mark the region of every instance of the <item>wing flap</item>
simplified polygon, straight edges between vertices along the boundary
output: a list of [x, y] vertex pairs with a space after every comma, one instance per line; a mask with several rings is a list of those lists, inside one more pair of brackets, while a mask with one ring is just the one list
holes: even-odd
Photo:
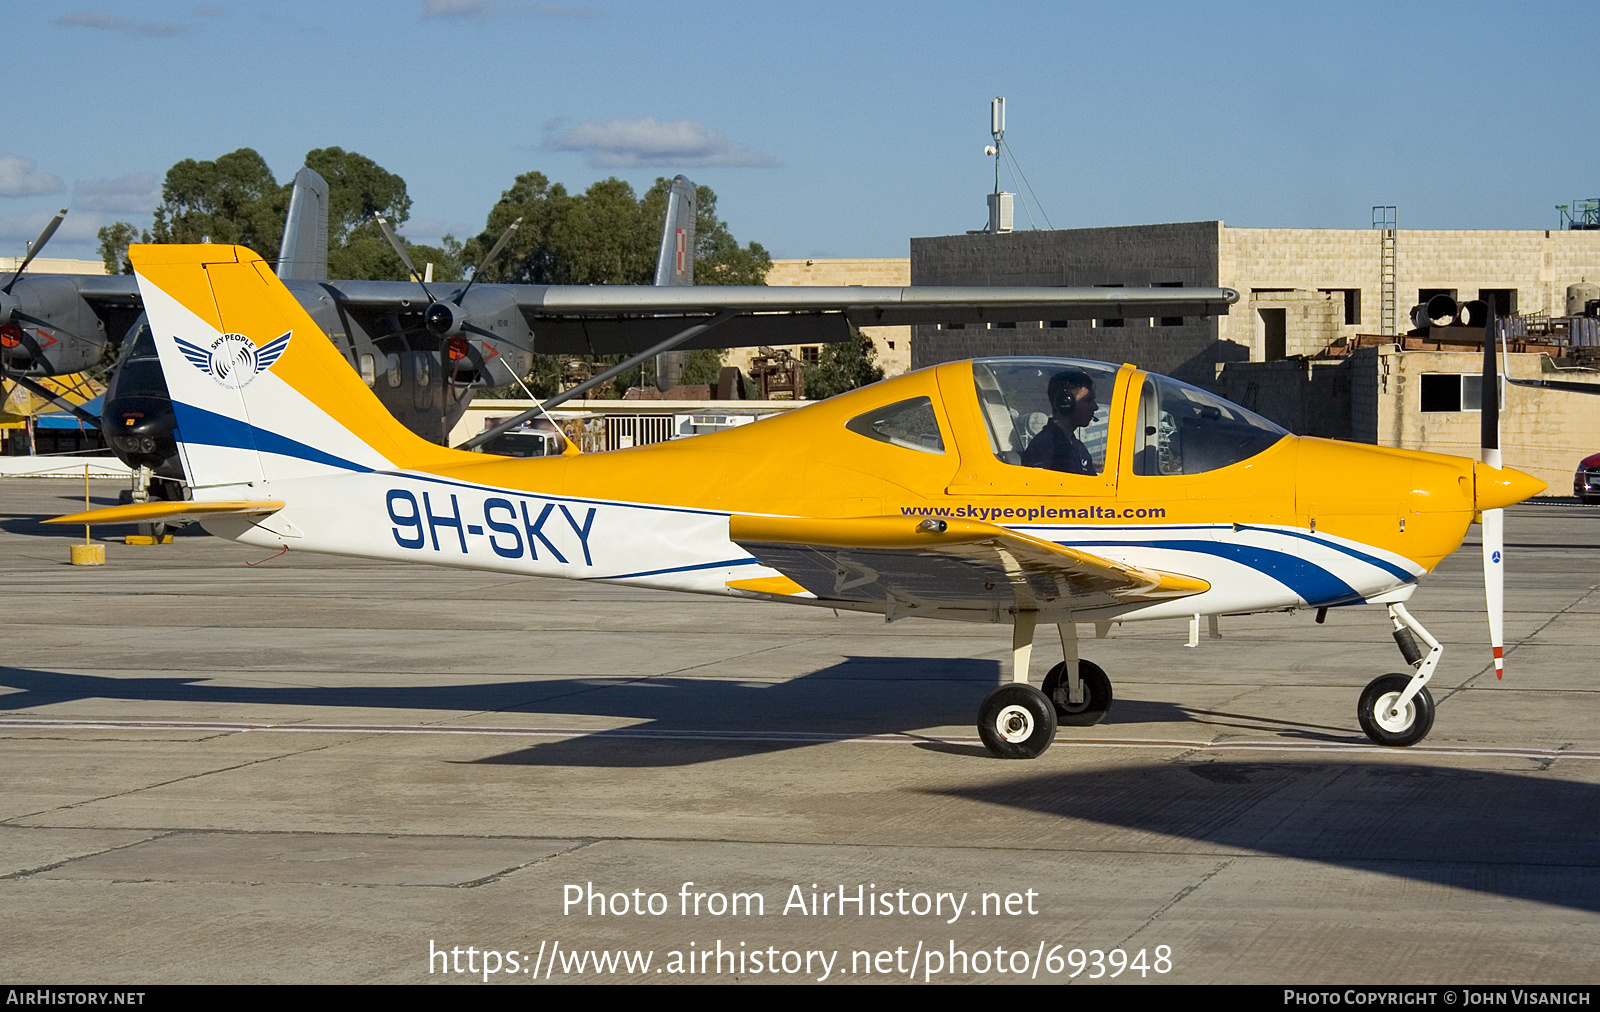
[[199, 520], [209, 516], [247, 514], [270, 514], [284, 508], [284, 501], [257, 501], [209, 502], [191, 501], [174, 502], [166, 501], [129, 504], [77, 513], [45, 520], [49, 524], [97, 524], [166, 521], [174, 522]]
[[1211, 584], [1198, 578], [1137, 567], [985, 522], [893, 516], [832, 519], [751, 516], [730, 517], [730, 537], [764, 563], [822, 599], [881, 600], [891, 612], [898, 600], [910, 609], [920, 605], [973, 608], [1001, 605], [1035, 610], [1062, 607], [1082, 610], [1187, 596], [1207, 591]]

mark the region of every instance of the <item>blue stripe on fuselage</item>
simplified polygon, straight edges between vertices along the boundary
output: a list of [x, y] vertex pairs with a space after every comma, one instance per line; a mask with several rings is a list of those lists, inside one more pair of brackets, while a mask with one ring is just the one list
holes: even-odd
[[293, 457], [357, 472], [370, 472], [375, 470], [239, 420], [174, 400], [178, 442], [236, 448]]
[[[1311, 606], [1317, 607], [1359, 602], [1363, 599], [1359, 592], [1324, 568], [1306, 560], [1287, 553], [1251, 546], [1209, 541], [1163, 540], [1164, 541], [1058, 542], [1070, 547], [1087, 548], [1094, 546], [1136, 547], [1194, 552], [1224, 558], [1237, 562], [1283, 584]], [[1407, 574], [1403, 579], [1413, 579]]]

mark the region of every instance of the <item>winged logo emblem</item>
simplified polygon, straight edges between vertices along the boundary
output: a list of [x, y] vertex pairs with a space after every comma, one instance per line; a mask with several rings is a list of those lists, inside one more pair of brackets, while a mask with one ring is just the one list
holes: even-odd
[[197, 369], [214, 379], [221, 386], [237, 389], [247, 385], [259, 374], [268, 370], [286, 350], [292, 334], [292, 330], [258, 347], [250, 338], [238, 333], [221, 334], [208, 349], [176, 337], [176, 343], [184, 357]]

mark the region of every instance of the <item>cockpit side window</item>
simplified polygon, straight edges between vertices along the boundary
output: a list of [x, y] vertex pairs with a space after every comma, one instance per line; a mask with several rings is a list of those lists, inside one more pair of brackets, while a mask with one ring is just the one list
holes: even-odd
[[944, 454], [944, 442], [930, 398], [923, 396], [890, 404], [857, 416], [845, 424], [850, 431], [875, 440], [910, 449], [933, 454]]
[[1287, 430], [1253, 412], [1193, 386], [1164, 376], [1146, 376], [1140, 393], [1134, 445], [1133, 472], [1138, 475], [1197, 474], [1219, 469], [1255, 456], [1289, 434]]
[[1103, 363], [1062, 359], [995, 359], [974, 361], [974, 380], [980, 408], [995, 456], [1004, 463], [1096, 476], [1104, 472], [1111, 398], [1115, 386], [1116, 368]]

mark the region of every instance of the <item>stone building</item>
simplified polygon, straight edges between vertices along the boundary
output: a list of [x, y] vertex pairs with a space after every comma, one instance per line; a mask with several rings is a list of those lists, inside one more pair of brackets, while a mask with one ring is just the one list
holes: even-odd
[[[1411, 329], [1410, 307], [1442, 292], [1463, 301], [1493, 296], [1499, 309], [1526, 317], [1565, 316], [1567, 286], [1600, 280], [1600, 231], [1488, 230], [1366, 230], [1233, 228], [1214, 222], [964, 235], [911, 239], [911, 283], [1090, 286], [1222, 286], [1239, 290], [1241, 298], [1227, 317], [1043, 321], [986, 327], [914, 327], [912, 367], [983, 355], [1064, 355], [1135, 364], [1211, 388], [1299, 433], [1476, 457], [1481, 356], [1473, 351], [1403, 350], [1401, 344], [1372, 340], [1338, 357], [1325, 356], [1331, 345], [1345, 352], [1359, 335], [1400, 335]], [[1567, 495], [1578, 459], [1600, 449], [1600, 397], [1509, 386], [1502, 415], [1503, 460], [1548, 482], [1552, 495]], [[1567, 364], [1544, 354], [1511, 354], [1506, 367], [1512, 377], [1536, 379]], [[1600, 382], [1600, 372], [1563, 370], [1561, 379]]]
[[974, 284], [1070, 286], [1220, 286], [1238, 289], [1242, 298], [1227, 317], [1092, 320], [1057, 326], [1051, 321], [988, 329], [918, 326], [913, 337], [912, 367], [979, 355], [1051, 353], [1130, 362], [1209, 386], [1225, 363], [1270, 361], [1317, 353], [1342, 338], [1405, 332], [1411, 306], [1443, 291], [1463, 300], [1494, 294], [1501, 311], [1562, 315], [1567, 285], [1600, 278], [1600, 231], [1491, 230], [1391, 231], [1393, 272], [1384, 280], [1385, 231], [1374, 230], [1236, 228], [1209, 222], [912, 238], [910, 279], [917, 285]]

